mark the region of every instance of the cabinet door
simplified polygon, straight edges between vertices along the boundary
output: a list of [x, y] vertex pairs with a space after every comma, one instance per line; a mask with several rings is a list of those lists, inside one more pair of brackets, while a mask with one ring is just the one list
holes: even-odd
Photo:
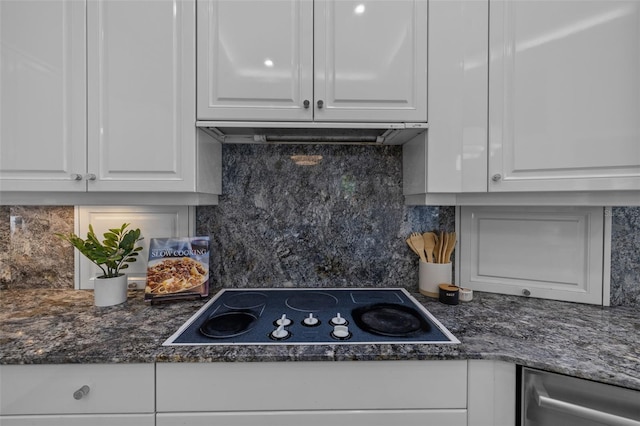
[[474, 192], [487, 192], [487, 162], [488, 54], [488, 0], [448, 0], [430, 2], [429, 7], [429, 39], [428, 90], [429, 130], [403, 145], [403, 191], [408, 203], [453, 203], [455, 199], [447, 199], [447, 193]]
[[0, 191], [86, 191], [86, 182], [81, 178], [85, 173], [86, 150], [85, 5], [83, 1], [67, 0], [40, 1], [2, 0], [0, 7]]
[[559, 207], [463, 206], [460, 211], [460, 271], [458, 285], [479, 291], [602, 305], [605, 287], [603, 259], [610, 259], [610, 253], [605, 249], [604, 226], [604, 212], [602, 207]]
[[492, 0], [490, 10], [490, 82], [489, 191], [534, 191], [640, 189], [640, 47], [640, 3], [636, 1], [496, 1]]
[[[260, 120], [307, 121], [312, 119], [312, 114], [313, 36], [313, 1], [286, 0], [264, 1], [209, 0], [198, 2], [198, 54], [197, 58], [198, 74], [198, 93], [197, 98], [198, 120]], [[305, 108], [305, 100], [309, 106]]]
[[314, 66], [315, 70], [314, 89], [314, 120], [319, 121], [375, 121], [426, 122], [427, 116], [427, 2], [423, 0], [365, 1], [324, 0], [315, 2]]
[[118, 1], [88, 0], [88, 174], [95, 174], [95, 179], [88, 182], [89, 191], [193, 191], [195, 186], [195, 66], [195, 0], [148, 1], [144, 0]]

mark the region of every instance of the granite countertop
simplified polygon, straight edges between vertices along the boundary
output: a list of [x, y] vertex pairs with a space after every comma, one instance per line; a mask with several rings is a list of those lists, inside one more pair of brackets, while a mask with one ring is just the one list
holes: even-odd
[[68, 290], [0, 290], [0, 364], [111, 363], [270, 361], [422, 360], [471, 359], [488, 359], [505, 361], [640, 390], [640, 316], [637, 308], [621, 307], [602, 308], [596, 306], [476, 292], [473, 301], [455, 306], [445, 305], [416, 293], [412, 294], [460, 340], [462, 344], [294, 345], [182, 347], [162, 347], [162, 343], [203, 305], [204, 301], [185, 301], [153, 306], [144, 303], [142, 292], [130, 292], [127, 304], [104, 308], [93, 307], [93, 292]]

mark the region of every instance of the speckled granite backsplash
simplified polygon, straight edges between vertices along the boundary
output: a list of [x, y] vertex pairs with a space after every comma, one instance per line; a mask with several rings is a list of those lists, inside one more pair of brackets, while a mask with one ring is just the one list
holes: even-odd
[[72, 232], [74, 224], [74, 207], [44, 207], [0, 206], [0, 288], [4, 289], [27, 288], [73, 288], [74, 278], [74, 248], [53, 235], [56, 232]]
[[[408, 207], [403, 206], [401, 171], [401, 150], [397, 147], [330, 146], [254, 145], [224, 145], [223, 195], [218, 206], [198, 208], [197, 234], [211, 235], [214, 247], [223, 248], [210, 260], [214, 279], [226, 287], [298, 286], [303, 287], [386, 286], [413, 286], [417, 281], [416, 258], [408, 249], [403, 239], [413, 230], [444, 229], [454, 231], [454, 208]], [[323, 156], [318, 165], [297, 165], [297, 156]]]
[[623, 305], [640, 307], [640, 207], [621, 207], [612, 209], [605, 214], [612, 214], [611, 269], [611, 306]]
[[[323, 145], [223, 145], [223, 195], [218, 206], [197, 208], [197, 234], [211, 234], [213, 251], [211, 270], [214, 281], [225, 287], [306, 286], [414, 286], [417, 281], [416, 259], [402, 240], [413, 230], [454, 229], [454, 207], [404, 207], [402, 195], [401, 147], [386, 147]], [[73, 249], [53, 236], [54, 232], [73, 231], [73, 207], [0, 206], [0, 288], [13, 289], [22, 287], [73, 288]], [[640, 207], [613, 208], [609, 213], [612, 217], [611, 304], [640, 306]], [[297, 165], [294, 160], [300, 155], [323, 157], [316, 166]]]

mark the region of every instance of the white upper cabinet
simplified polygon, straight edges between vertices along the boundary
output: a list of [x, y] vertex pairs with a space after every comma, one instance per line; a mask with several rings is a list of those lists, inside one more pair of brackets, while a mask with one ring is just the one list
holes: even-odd
[[428, 193], [428, 203], [441, 204], [455, 204], [455, 196], [450, 194], [471, 191], [487, 191], [487, 128], [488, 30], [488, 0], [434, 0], [429, 2], [429, 45], [428, 88], [429, 130], [403, 145], [403, 191], [408, 203], [423, 204]]
[[640, 1], [439, 0], [431, 0], [429, 6], [429, 130], [403, 146], [403, 183], [406, 204], [437, 204], [485, 205], [498, 204], [601, 205], [640, 205]]
[[392, 121], [427, 122], [427, 54], [428, 2], [424, 0], [398, 1], [372, 0], [368, 1], [314, 0], [314, 120], [319, 121]]
[[77, 182], [76, 178], [82, 180], [86, 170], [86, 88], [85, 3], [81, 1], [44, 1], [1, 0], [0, 6], [0, 190], [28, 191], [32, 190], [55, 191], [85, 191], [85, 186]]
[[88, 172], [96, 177], [87, 181], [90, 191], [193, 191], [195, 187], [196, 130], [194, 125], [195, 111], [195, 1], [166, 0], [162, 1], [131, 1], [89, 0], [88, 5]]
[[491, 1], [490, 15], [489, 148], [489, 191], [640, 190], [640, 1], [597, 1]]
[[252, 1], [198, 1], [198, 35], [198, 97], [198, 119], [239, 120], [311, 120], [313, 108], [304, 106], [305, 99], [309, 104], [313, 99], [313, 1], [268, 1], [256, 0]]
[[207, 0], [198, 2], [198, 120], [310, 121], [372, 121], [427, 122], [427, 2], [423, 0], [381, 1], [290, 0], [256, 1]]
[[[195, 0], [167, 0], [157, 1], [135, 0], [47, 0], [43, 1], [2, 1], [0, 5], [2, 53], [1, 90], [0, 188], [4, 203], [13, 204], [215, 204], [221, 189], [221, 144], [195, 127], [196, 54], [195, 33], [196, 9]], [[148, 193], [164, 193], [171, 197], [161, 199]]]

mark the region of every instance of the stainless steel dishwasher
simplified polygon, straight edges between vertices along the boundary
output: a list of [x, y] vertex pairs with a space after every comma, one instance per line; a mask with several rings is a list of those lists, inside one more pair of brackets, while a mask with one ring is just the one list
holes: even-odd
[[640, 426], [640, 392], [629, 389], [523, 367], [521, 381], [521, 426], [593, 426], [597, 425], [618, 426]]

